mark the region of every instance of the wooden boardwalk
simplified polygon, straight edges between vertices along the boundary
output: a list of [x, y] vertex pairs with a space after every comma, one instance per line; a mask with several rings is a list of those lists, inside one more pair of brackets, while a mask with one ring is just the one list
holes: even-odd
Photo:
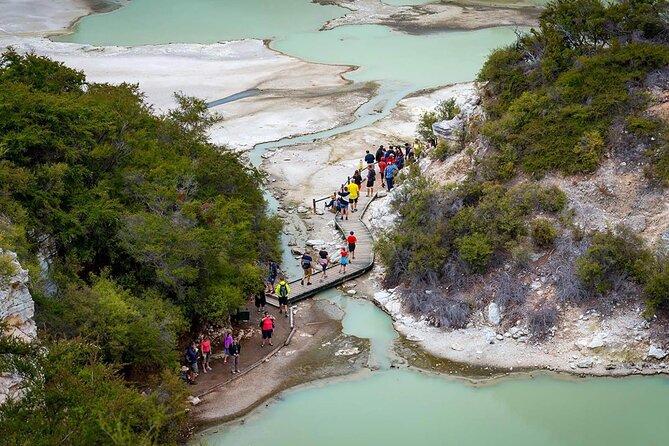
[[[316, 262], [317, 254], [313, 255], [315, 268], [311, 280], [312, 285], [300, 284], [301, 277], [292, 279], [288, 283], [290, 287], [289, 305], [313, 296], [318, 293], [337, 286], [347, 281], [360, 276], [370, 270], [374, 263], [373, 237], [370, 231], [362, 219], [368, 206], [377, 196], [367, 197], [363, 194], [359, 197], [358, 212], [353, 213], [349, 212], [349, 220], [336, 219], [335, 224], [342, 235], [342, 244], [346, 244], [345, 238], [352, 230], [357, 238], [355, 254], [356, 258], [347, 265], [346, 274], [339, 274], [340, 266], [338, 262], [329, 266], [327, 270], [327, 278], [321, 282], [322, 274], [320, 265]], [[278, 300], [275, 296], [267, 294], [266, 299], [268, 304], [278, 307]], [[311, 250], [318, 252], [319, 246]]]

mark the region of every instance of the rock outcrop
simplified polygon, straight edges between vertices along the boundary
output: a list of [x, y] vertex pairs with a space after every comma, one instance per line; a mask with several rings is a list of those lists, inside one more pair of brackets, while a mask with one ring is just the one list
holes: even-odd
[[[0, 277], [0, 321], [4, 326], [4, 334], [15, 337], [28, 342], [32, 341], [37, 335], [36, 326], [33, 320], [34, 312], [34, 302], [27, 286], [29, 281], [28, 270], [23, 269], [18, 261], [15, 252], [0, 250], [0, 256], [9, 261], [10, 273]], [[20, 385], [21, 381], [20, 376], [5, 373], [0, 375], [0, 405], [9, 398], [14, 398], [20, 395], [21, 389]]]

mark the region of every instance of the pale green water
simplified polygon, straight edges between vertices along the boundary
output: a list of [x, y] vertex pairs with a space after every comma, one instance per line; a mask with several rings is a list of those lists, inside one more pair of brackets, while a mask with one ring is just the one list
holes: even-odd
[[389, 368], [390, 364], [389, 352], [393, 341], [398, 338], [398, 334], [394, 331], [391, 318], [369, 301], [359, 298], [351, 298], [343, 294], [338, 290], [332, 289], [319, 294], [316, 298], [326, 300], [341, 308], [345, 313], [342, 323], [344, 333], [361, 338], [369, 339], [371, 346], [369, 365], [383, 369]]
[[458, 380], [435, 377], [409, 371], [389, 370], [361, 378], [288, 392], [282, 395], [281, 401], [246, 418], [243, 426], [236, 424], [204, 432], [208, 446], [245, 446], [268, 444], [275, 446], [315, 445], [320, 446], [365, 445], [405, 446], [409, 445], [500, 446], [666, 446], [669, 432], [666, 416], [669, 406], [669, 380], [661, 378], [590, 379], [576, 382], [544, 377], [503, 381], [489, 386], [475, 387]]
[[271, 47], [285, 53], [311, 61], [323, 63], [357, 65], [359, 69], [346, 76], [354, 81], [387, 80], [399, 82], [419, 88], [431, 87], [472, 80], [493, 48], [509, 44], [515, 40], [514, 27], [501, 27], [470, 31], [458, 31], [437, 33], [426, 35], [409, 35], [378, 25], [350, 25], [316, 33], [295, 33], [271, 43]]
[[250, 38], [267, 39], [287, 35], [294, 32], [316, 31], [327, 21], [345, 14], [345, 9], [333, 6], [322, 6], [306, 0], [132, 0], [127, 6], [109, 13], [89, 16], [80, 20], [73, 34], [61, 37], [57, 40], [98, 45], [110, 45], [133, 46], [148, 44], [183, 43], [211, 43], [219, 41]]

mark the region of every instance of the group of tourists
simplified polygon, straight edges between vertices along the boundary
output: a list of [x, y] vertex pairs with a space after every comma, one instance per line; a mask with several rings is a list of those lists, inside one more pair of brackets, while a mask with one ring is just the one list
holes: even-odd
[[[201, 370], [205, 374], [212, 370], [211, 364], [212, 344], [210, 338], [203, 335], [198, 339], [192, 340], [186, 349], [185, 354], [185, 361], [188, 366], [183, 366], [181, 370], [183, 380], [189, 384], [196, 384], [196, 379], [199, 375]], [[241, 350], [239, 342], [233, 337], [231, 332], [227, 331], [224, 335], [223, 339], [223, 343], [225, 351], [223, 359], [224, 365], [230, 360], [231, 374], [239, 373], [239, 357]]]
[[386, 150], [382, 144], [373, 155], [368, 149], [363, 159], [347, 183], [341, 185], [339, 190], [332, 194], [325, 207], [335, 213], [335, 218], [339, 217], [342, 220], [348, 220], [349, 212], [358, 212], [358, 201], [365, 181], [366, 198], [374, 195], [374, 188], [378, 177], [374, 165], [378, 165], [378, 175], [381, 181], [381, 187], [391, 191], [394, 186], [396, 175], [403, 169], [407, 162], [413, 162], [416, 158], [416, 153], [421, 146], [417, 139], [412, 147], [409, 143], [402, 145], [390, 145]]

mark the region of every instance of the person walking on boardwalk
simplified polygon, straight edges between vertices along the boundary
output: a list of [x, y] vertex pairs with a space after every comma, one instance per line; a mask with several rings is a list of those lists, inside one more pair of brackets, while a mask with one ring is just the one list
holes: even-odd
[[375, 181], [376, 173], [373, 166], [369, 164], [368, 169], [367, 175], [366, 192], [367, 192], [366, 196], [369, 197], [374, 195], [374, 185]]
[[265, 287], [265, 291], [271, 294], [274, 289], [274, 284], [278, 275], [278, 264], [271, 260], [268, 263], [268, 275], [266, 281]]
[[[360, 189], [359, 185], [355, 182], [351, 183], [347, 186], [350, 194], [349, 197], [351, 212], [357, 212], [357, 205], [359, 197]], [[356, 171], [356, 175], [360, 176], [359, 175], [358, 171]]]
[[261, 292], [263, 293], [256, 293], [252, 295], [254, 301], [254, 305], [256, 306], [258, 314], [265, 310], [266, 300], [265, 291]]
[[350, 258], [349, 262], [352, 262], [353, 259], [355, 259], [355, 252], [357, 239], [354, 234], [354, 231], [350, 231], [350, 233], [347, 239], [348, 246], [348, 250], [350, 254]]
[[372, 155], [368, 149], [366, 152], [365, 158], [364, 159], [367, 164], [374, 164], [375, 160], [375, 156], [373, 154]]
[[303, 277], [301, 280], [301, 285], [304, 285], [305, 278], [307, 282], [307, 285], [311, 285], [310, 279], [313, 271], [312, 265], [313, 259], [306, 251], [301, 258], [301, 266], [303, 270]]
[[[287, 318], [288, 314], [288, 301], [290, 290], [289, 286], [283, 278], [277, 286], [275, 291], [278, 297], [279, 303], [279, 311], [280, 315], [284, 310]], [[267, 315], [267, 312], [263, 313]]]
[[224, 364], [227, 363], [228, 357], [230, 355], [229, 350], [231, 343], [232, 345], [233, 339], [232, 335], [230, 331], [225, 332], [224, 341], [224, 347], [225, 351], [224, 356]]
[[349, 262], [349, 254], [346, 248], [346, 246], [342, 246], [341, 249], [340, 254], [341, 258], [340, 263], [340, 271], [339, 269], [340, 274], [345, 274], [346, 272], [346, 267]]
[[204, 336], [200, 344], [201, 349], [202, 353], [202, 367], [205, 374], [207, 371], [211, 371], [210, 363], [211, 351], [211, 343], [210, 339], [206, 336]]
[[393, 163], [389, 163], [387, 167], [385, 169], [385, 178], [388, 192], [390, 192], [394, 186], [393, 184], [394, 182], [394, 178], [398, 170], [397, 166]]
[[385, 170], [387, 166], [387, 164], [384, 157], [378, 163], [379, 170], [381, 182], [381, 188], [385, 187], [384, 178]]
[[270, 346], [273, 346], [271, 339], [272, 338], [273, 330], [275, 326], [275, 321], [273, 316], [272, 316], [266, 311], [263, 317], [260, 322], [260, 327], [262, 331], [262, 342], [261, 347], [265, 347], [265, 341], [267, 340]]
[[230, 353], [230, 360], [231, 374], [235, 374], [240, 372], [239, 367], [239, 361], [241, 349], [239, 342], [235, 339], [231, 345], [229, 349]]
[[327, 278], [326, 269], [327, 271], [327, 266], [329, 265], [330, 261], [329, 253], [327, 252], [326, 247], [322, 247], [320, 251], [319, 252], [319, 263], [322, 269], [322, 276], [319, 280], [319, 282], [323, 282], [323, 280]]
[[343, 185], [339, 193], [340, 198], [341, 218], [343, 221], [344, 219], [348, 220], [348, 215], [349, 199], [350, 193], [347, 186]]

